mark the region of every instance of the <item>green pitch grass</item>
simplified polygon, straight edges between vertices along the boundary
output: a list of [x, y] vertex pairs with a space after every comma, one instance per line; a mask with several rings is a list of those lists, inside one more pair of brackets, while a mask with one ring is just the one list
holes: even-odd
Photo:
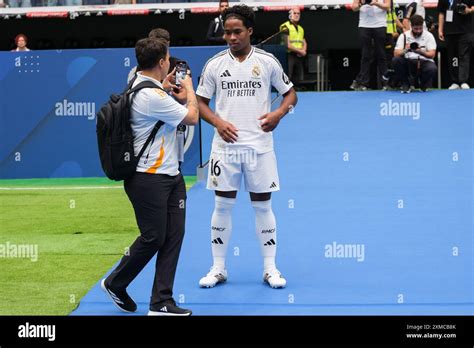
[[[78, 305], [80, 300], [88, 291], [121, 257], [126, 249], [137, 236], [138, 232], [132, 207], [120, 183], [116, 183], [102, 178], [82, 178], [78, 179], [46, 179], [0, 180], [0, 315], [69, 315]], [[20, 245], [32, 245], [31, 253], [21, 255], [29, 257], [12, 257], [13, 249]], [[196, 177], [185, 177], [188, 190], [195, 182]], [[34, 254], [35, 245], [37, 249], [37, 261]]]

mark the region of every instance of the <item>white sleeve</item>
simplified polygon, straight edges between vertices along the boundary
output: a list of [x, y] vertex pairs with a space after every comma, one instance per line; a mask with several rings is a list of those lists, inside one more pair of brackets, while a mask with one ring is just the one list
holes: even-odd
[[150, 94], [148, 115], [164, 122], [172, 127], [177, 127], [186, 116], [188, 112], [187, 108], [180, 104], [165, 92], [159, 89], [150, 89]]
[[271, 78], [271, 83], [274, 88], [282, 95], [286, 93], [293, 87], [293, 83], [289, 79], [278, 60], [273, 56], [270, 60]]
[[204, 67], [201, 75], [198, 87], [196, 93], [199, 96], [209, 99], [213, 97], [216, 91], [216, 81], [211, 64], [210, 65], [209, 60]]
[[436, 41], [434, 37], [430, 32], [426, 44], [426, 48], [428, 51], [433, 50], [435, 50], [437, 47]]
[[404, 49], [404, 46], [403, 48], [405, 34], [403, 34], [398, 37], [397, 42], [395, 48], [396, 49]]

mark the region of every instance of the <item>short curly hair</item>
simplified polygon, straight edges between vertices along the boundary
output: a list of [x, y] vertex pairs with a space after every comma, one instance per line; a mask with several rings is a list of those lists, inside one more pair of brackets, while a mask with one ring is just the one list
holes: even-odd
[[253, 10], [249, 7], [245, 5], [235, 5], [228, 8], [223, 12], [223, 22], [225, 23], [227, 19], [232, 18], [236, 18], [241, 20], [246, 28], [255, 27], [255, 14]]

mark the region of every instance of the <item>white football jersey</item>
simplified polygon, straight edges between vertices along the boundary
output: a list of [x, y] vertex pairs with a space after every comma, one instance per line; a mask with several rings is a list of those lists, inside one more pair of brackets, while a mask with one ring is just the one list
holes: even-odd
[[271, 132], [264, 132], [261, 128], [260, 117], [271, 111], [271, 89], [272, 85], [280, 94], [285, 94], [294, 86], [285, 73], [279, 61], [271, 54], [263, 50], [252, 47], [251, 51], [243, 62], [239, 62], [228, 49], [219, 53], [210, 59], [204, 67], [196, 94], [209, 100], [215, 95], [216, 115], [233, 124], [238, 130], [238, 139], [234, 144], [226, 143], [215, 130], [212, 151], [217, 152], [249, 148], [259, 153], [264, 153], [273, 150], [273, 138]]

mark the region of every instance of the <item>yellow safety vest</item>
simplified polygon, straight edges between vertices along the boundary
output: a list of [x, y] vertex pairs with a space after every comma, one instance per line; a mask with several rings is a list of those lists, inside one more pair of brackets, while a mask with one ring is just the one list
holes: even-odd
[[395, 10], [391, 11], [393, 12], [387, 12], [387, 34], [392, 34], [397, 32], [396, 22], [395, 19], [397, 15]]
[[[304, 29], [299, 25], [297, 25], [298, 30], [290, 21], [287, 21], [280, 26], [280, 30], [281, 30], [286, 26], [289, 30], [288, 39], [291, 44], [296, 48], [301, 49], [304, 47]], [[287, 51], [290, 52], [290, 50]]]

